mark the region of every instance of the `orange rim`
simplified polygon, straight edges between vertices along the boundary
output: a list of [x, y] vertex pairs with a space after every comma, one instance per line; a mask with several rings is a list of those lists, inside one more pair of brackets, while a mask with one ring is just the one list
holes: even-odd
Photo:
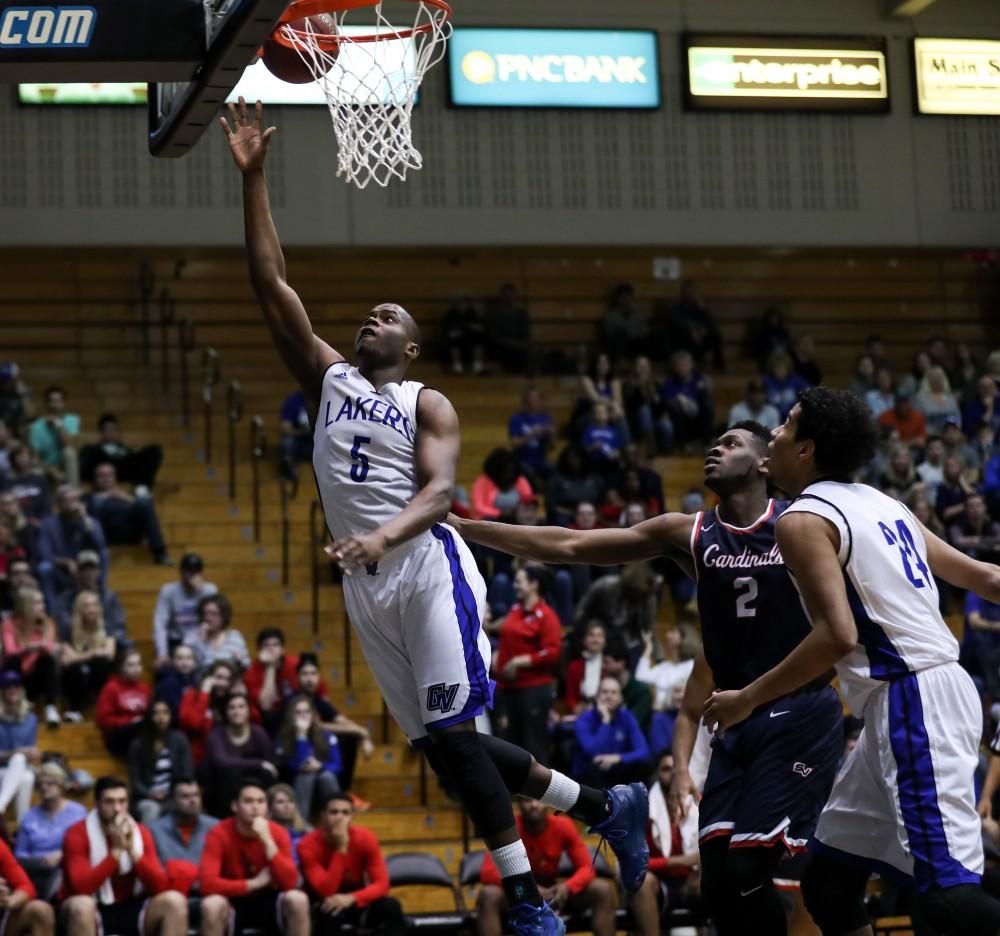
[[[286, 29], [294, 33], [301, 43], [311, 43], [325, 51], [336, 52], [341, 42], [336, 36], [312, 33], [292, 29], [289, 24], [295, 20], [326, 13], [336, 13], [354, 9], [377, 6], [381, 0], [293, 0], [282, 15], [271, 39], [290, 49], [297, 49], [296, 44], [283, 35]], [[426, 23], [417, 26], [388, 33], [375, 33], [350, 37], [350, 42], [373, 42], [408, 38], [433, 31], [433, 23]], [[446, 20], [451, 18], [452, 10], [448, 0], [407, 0], [407, 2], [420, 3], [444, 12]]]

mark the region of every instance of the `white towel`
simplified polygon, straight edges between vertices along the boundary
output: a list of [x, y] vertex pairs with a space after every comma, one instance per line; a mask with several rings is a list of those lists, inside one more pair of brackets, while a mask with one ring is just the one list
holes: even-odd
[[[105, 860], [109, 852], [107, 838], [102, 821], [96, 809], [92, 809], [87, 815], [86, 824], [89, 846], [89, 855], [91, 866], [95, 867]], [[100, 885], [98, 896], [100, 904], [113, 904], [115, 899], [110, 876]], [[123, 850], [119, 858], [118, 873], [124, 876], [133, 870], [133, 861], [129, 854]], [[143, 854], [143, 843], [138, 824], [133, 822], [133, 850], [140, 859]], [[141, 882], [136, 876], [134, 893], [139, 894], [142, 888]]]
[[[651, 824], [651, 836], [654, 843], [664, 857], [671, 857], [673, 843], [672, 828], [664, 794], [659, 783], [654, 783], [649, 794], [649, 817]], [[680, 835], [683, 854], [690, 854], [698, 849], [698, 809], [693, 797], [689, 793], [683, 801], [688, 813], [680, 822]]]
[[599, 688], [603, 666], [603, 655], [598, 653], [591, 655], [584, 653], [583, 657], [585, 661], [584, 673], [581, 682], [581, 698], [589, 702], [595, 700]]

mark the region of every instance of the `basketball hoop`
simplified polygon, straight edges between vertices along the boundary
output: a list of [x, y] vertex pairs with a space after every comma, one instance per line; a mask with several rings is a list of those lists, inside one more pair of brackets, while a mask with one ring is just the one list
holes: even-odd
[[[382, 13], [383, 0], [294, 0], [285, 12], [271, 38], [296, 52], [324, 91], [338, 144], [338, 175], [363, 190], [371, 180], [384, 188], [393, 177], [405, 180], [408, 169], [420, 170], [423, 158], [411, 140], [411, 116], [416, 95], [426, 72], [443, 58], [451, 31], [451, 8], [447, 0], [405, 0], [416, 8], [412, 23], [404, 27], [394, 27]], [[348, 22], [350, 12], [369, 7], [374, 11], [375, 24], [356, 25]], [[328, 33], [313, 29], [312, 16], [322, 17]], [[304, 28], [289, 25], [303, 19]]]

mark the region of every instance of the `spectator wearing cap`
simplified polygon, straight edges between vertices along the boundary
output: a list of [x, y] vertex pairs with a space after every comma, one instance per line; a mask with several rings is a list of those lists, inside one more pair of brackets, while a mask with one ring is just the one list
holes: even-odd
[[280, 439], [281, 471], [283, 476], [290, 479], [296, 479], [298, 475], [298, 463], [311, 461], [313, 446], [313, 432], [308, 408], [304, 394], [299, 389], [285, 399], [282, 405], [279, 418], [281, 435]]
[[594, 709], [585, 712], [576, 719], [575, 728], [578, 750], [573, 764], [572, 775], [582, 783], [606, 788], [616, 784], [645, 780], [653, 768], [647, 741], [635, 715], [624, 705], [621, 682], [610, 674], [602, 679]]
[[66, 483], [57, 490], [56, 501], [56, 513], [42, 520], [40, 532], [38, 573], [45, 593], [47, 605], [52, 608], [58, 607], [58, 594], [75, 587], [76, 556], [83, 550], [96, 551], [102, 558], [102, 569], [106, 569], [107, 554], [105, 537], [99, 521], [88, 515], [77, 488]]
[[106, 682], [112, 671], [118, 648], [115, 638], [108, 634], [103, 617], [103, 610], [100, 597], [95, 591], [80, 591], [76, 597], [71, 617], [71, 639], [60, 646], [63, 691], [70, 710], [65, 713], [66, 721], [77, 722], [82, 721], [82, 710], [95, 698], [98, 688]]
[[155, 564], [171, 565], [172, 561], [167, 552], [154, 502], [149, 495], [140, 497], [125, 490], [118, 482], [116, 470], [113, 464], [105, 462], [95, 466], [93, 491], [88, 500], [88, 507], [91, 514], [99, 520], [108, 542], [114, 544], [132, 544], [146, 541]]
[[197, 607], [200, 624], [198, 631], [185, 639], [185, 643], [194, 651], [198, 672], [205, 672], [209, 666], [217, 660], [226, 659], [232, 661], [242, 672], [251, 664], [245, 639], [239, 630], [231, 626], [232, 606], [227, 597], [219, 592], [201, 597]]
[[770, 431], [782, 423], [778, 408], [768, 401], [764, 386], [757, 380], [750, 380], [746, 386], [744, 399], [738, 402], [731, 407], [728, 421], [730, 425], [745, 421], [756, 421]]
[[152, 700], [152, 688], [142, 680], [142, 662], [140, 653], [133, 649], [119, 653], [114, 673], [102, 687], [98, 696], [95, 717], [96, 724], [101, 731], [108, 750], [116, 756], [124, 757], [143, 726], [143, 718]]
[[513, 580], [517, 601], [500, 625], [500, 641], [494, 669], [497, 677], [496, 712], [498, 733], [506, 740], [525, 749], [540, 762], [546, 761], [548, 753], [548, 717], [554, 697], [555, 677], [560, 663], [561, 645], [561, 628], [559, 618], [541, 596], [547, 572], [541, 565], [527, 564], [518, 570]]
[[525, 389], [522, 399], [522, 409], [510, 418], [508, 429], [510, 443], [523, 472], [536, 481], [543, 480], [551, 473], [551, 467], [548, 462], [548, 453], [555, 435], [555, 426], [551, 414], [545, 411], [544, 399], [541, 391], [532, 385]]
[[167, 874], [170, 888], [187, 895], [198, 889], [198, 867], [209, 831], [220, 821], [203, 813], [201, 786], [193, 777], [176, 776], [173, 781], [169, 799], [170, 809], [150, 826], [157, 853]]
[[26, 517], [35, 522], [39, 522], [50, 513], [51, 507], [50, 486], [48, 478], [38, 469], [33, 452], [30, 447], [20, 442], [13, 442], [9, 447], [10, 476], [4, 483], [4, 490], [13, 494]]
[[182, 556], [179, 567], [179, 581], [167, 583], [160, 589], [154, 613], [153, 626], [153, 636], [155, 653], [154, 668], [159, 669], [169, 665], [171, 648], [177, 644], [198, 636], [201, 623], [198, 606], [203, 597], [217, 593], [218, 589], [215, 584], [204, 579], [204, 564], [202, 558], [193, 552]]
[[102, 574], [101, 554], [92, 550], [84, 550], [77, 554], [73, 586], [59, 594], [54, 616], [57, 623], [60, 639], [65, 642], [72, 639], [72, 615], [77, 597], [84, 591], [97, 593], [101, 599], [104, 629], [108, 636], [113, 638], [119, 648], [132, 645], [127, 635], [125, 612], [118, 594], [107, 586]]
[[138, 497], [146, 497], [154, 485], [163, 457], [162, 448], [158, 445], [150, 445], [138, 450], [132, 449], [124, 444], [118, 419], [113, 413], [104, 413], [98, 421], [99, 441], [81, 448], [80, 459], [81, 478], [90, 484], [93, 480], [96, 467], [104, 462], [114, 466], [117, 477], [121, 482], [135, 485], [135, 492]]
[[11, 802], [15, 802], [16, 815], [19, 821], [30, 808], [35, 776], [33, 771], [40, 763], [41, 755], [37, 745], [38, 722], [28, 703], [20, 674], [7, 670], [0, 673], [0, 765], [0, 818], [5, 814]]
[[29, 443], [43, 464], [50, 468], [60, 471], [62, 479], [71, 484], [79, 484], [80, 477], [77, 447], [81, 425], [79, 415], [66, 411], [66, 391], [60, 386], [50, 386], [45, 393], [45, 413], [31, 424], [29, 432]]
[[910, 396], [900, 389], [895, 395], [893, 407], [882, 413], [878, 420], [879, 426], [884, 429], [892, 430], [896, 432], [900, 441], [912, 447], [923, 447], [927, 434], [926, 420], [920, 410], [914, 407]]
[[58, 663], [58, 647], [54, 622], [46, 614], [42, 594], [34, 589], [22, 589], [15, 596], [13, 613], [0, 622], [0, 640], [3, 650], [3, 668], [18, 671], [23, 680], [28, 697], [33, 701], [40, 700], [45, 706], [45, 720], [50, 727], [56, 727], [61, 721], [56, 705], [59, 686]]
[[27, 811], [19, 822], [14, 854], [27, 872], [41, 898], [50, 900], [54, 898], [62, 876], [61, 871], [63, 839], [68, 828], [86, 817], [86, 808], [65, 796], [71, 780], [58, 763], [50, 761], [42, 764], [36, 771], [36, 784], [39, 794], [39, 803]]

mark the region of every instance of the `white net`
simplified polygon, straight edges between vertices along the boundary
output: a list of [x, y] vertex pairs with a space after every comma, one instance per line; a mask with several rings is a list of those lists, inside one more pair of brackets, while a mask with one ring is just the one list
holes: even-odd
[[383, 14], [381, 1], [366, 9], [366, 20], [375, 12], [376, 24], [351, 24], [348, 11], [323, 14], [322, 19], [337, 40], [336, 51], [322, 48], [330, 40], [315, 30], [312, 19], [306, 19], [304, 30], [281, 26], [283, 38], [295, 49], [324, 91], [337, 141], [338, 176], [362, 189], [373, 181], [384, 188], [394, 177], [404, 181], [408, 171], [422, 168], [422, 156], [413, 143], [411, 129], [412, 110], [425, 72], [443, 58], [451, 31], [448, 6], [416, 1], [413, 24], [394, 27]]

